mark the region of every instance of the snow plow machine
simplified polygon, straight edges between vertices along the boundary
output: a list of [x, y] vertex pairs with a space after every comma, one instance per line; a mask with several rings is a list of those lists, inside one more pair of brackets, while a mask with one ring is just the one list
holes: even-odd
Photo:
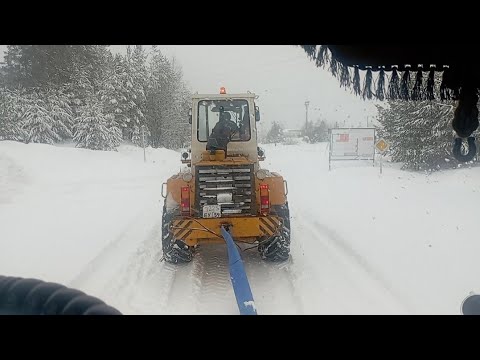
[[170, 263], [181, 263], [190, 262], [198, 245], [204, 243], [225, 243], [222, 234], [222, 227], [227, 230], [236, 243], [248, 244], [257, 249], [262, 259], [277, 262], [288, 260], [290, 252], [290, 218], [287, 198], [288, 190], [286, 181], [277, 173], [269, 171], [260, 167], [260, 162], [265, 159], [264, 151], [258, 147], [256, 123], [260, 120], [260, 112], [254, 101], [258, 98], [254, 93], [238, 94], [228, 94], [222, 86], [219, 94], [207, 95], [193, 95], [189, 119], [192, 131], [191, 148], [182, 153], [181, 162], [186, 165], [179, 173], [169, 178], [162, 186], [162, 195], [165, 199], [164, 203], [162, 223], [162, 237], [163, 259]]

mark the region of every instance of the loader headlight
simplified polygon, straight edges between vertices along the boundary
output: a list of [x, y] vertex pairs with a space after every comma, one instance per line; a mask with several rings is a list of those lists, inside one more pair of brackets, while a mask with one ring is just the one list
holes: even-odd
[[182, 177], [183, 181], [188, 182], [190, 182], [193, 178], [193, 176], [191, 172], [187, 172], [182, 175]]
[[262, 180], [266, 178], [267, 176], [267, 171], [263, 169], [261, 169], [257, 171], [256, 175], [258, 179]]

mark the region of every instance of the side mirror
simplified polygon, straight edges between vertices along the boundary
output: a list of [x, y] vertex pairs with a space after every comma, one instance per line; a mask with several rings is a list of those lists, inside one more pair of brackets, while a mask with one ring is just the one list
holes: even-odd
[[255, 118], [256, 122], [259, 122], [260, 120], [260, 111], [258, 106], [255, 106]]
[[190, 109], [189, 112], [189, 124], [192, 124], [192, 109]]
[[265, 151], [261, 148], [257, 146], [257, 152], [259, 161], [264, 161], [265, 159]]

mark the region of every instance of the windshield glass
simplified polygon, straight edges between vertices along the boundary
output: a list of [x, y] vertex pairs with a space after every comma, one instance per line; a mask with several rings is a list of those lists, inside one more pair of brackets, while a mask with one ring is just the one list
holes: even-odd
[[[127, 315], [231, 315], [255, 310], [262, 315], [381, 315], [458, 315], [462, 305], [477, 304], [480, 316], [480, 174], [480, 66], [476, 66], [476, 44], [421, 44], [259, 45], [0, 45], [0, 315], [16, 306], [27, 312], [40, 310], [70, 313], [84, 305], [58, 296], [44, 297], [52, 282], [80, 288]], [[32, 279], [49, 282], [47, 287], [39, 287]], [[214, 29], [228, 33], [222, 23]]]
[[199, 141], [206, 142], [218, 123], [217, 129], [223, 124], [218, 124], [221, 118], [227, 125], [232, 129], [230, 141], [249, 141], [251, 136], [250, 125], [249, 107], [247, 100], [205, 100], [199, 102], [198, 109], [198, 118], [197, 137]]

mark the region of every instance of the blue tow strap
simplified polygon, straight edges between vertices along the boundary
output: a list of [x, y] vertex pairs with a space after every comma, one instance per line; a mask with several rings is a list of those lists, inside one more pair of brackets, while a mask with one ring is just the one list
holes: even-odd
[[239, 309], [241, 315], [257, 315], [257, 313], [253, 297], [245, 270], [244, 265], [238, 250], [229, 232], [222, 226], [221, 228], [222, 234], [226, 242], [228, 252], [230, 277]]

